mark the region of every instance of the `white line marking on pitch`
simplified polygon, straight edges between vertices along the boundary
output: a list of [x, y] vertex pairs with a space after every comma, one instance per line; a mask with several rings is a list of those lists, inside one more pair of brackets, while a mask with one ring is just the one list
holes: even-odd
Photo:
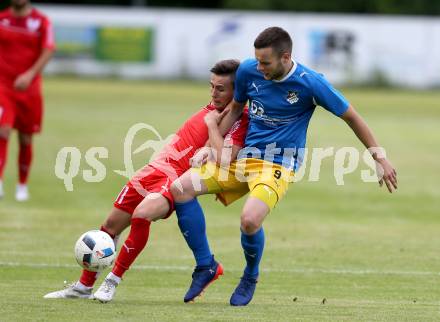
[[[309, 268], [299, 268], [286, 269], [280, 268], [262, 268], [261, 271], [268, 273], [284, 273], [307, 274], [319, 273], [324, 274], [351, 275], [392, 275], [415, 276], [440, 276], [440, 272], [420, 271], [410, 271], [388, 270], [377, 270], [367, 269], [363, 270], [351, 269], [331, 269]], [[0, 266], [13, 267], [42, 268], [79, 268], [79, 266], [74, 264], [40, 263], [30, 263], [8, 262], [0, 262]], [[147, 270], [192, 271], [194, 267], [186, 266], [152, 265], [136, 265], [131, 268], [137, 270]], [[231, 272], [241, 272], [243, 269], [231, 268], [233, 269], [226, 269]]]

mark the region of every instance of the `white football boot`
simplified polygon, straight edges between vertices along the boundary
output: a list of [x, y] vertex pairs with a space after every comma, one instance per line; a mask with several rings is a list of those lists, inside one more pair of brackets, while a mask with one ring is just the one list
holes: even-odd
[[91, 299], [93, 298], [92, 291], [93, 287], [87, 287], [79, 284], [79, 282], [77, 282], [66, 286], [63, 290], [52, 292], [45, 295], [44, 298], [49, 299], [75, 299], [79, 298], [84, 299]]
[[113, 298], [115, 294], [116, 290], [116, 288], [120, 282], [120, 278], [117, 277], [110, 272], [104, 280], [100, 287], [98, 289], [93, 295], [95, 300], [96, 299], [100, 301], [100, 302], [105, 303], [110, 302]]
[[29, 195], [28, 188], [26, 184], [17, 184], [16, 188], [16, 192], [15, 197], [17, 201], [22, 202], [29, 200]]
[[1, 200], [4, 196], [3, 183], [4, 182], [0, 181], [0, 198]]

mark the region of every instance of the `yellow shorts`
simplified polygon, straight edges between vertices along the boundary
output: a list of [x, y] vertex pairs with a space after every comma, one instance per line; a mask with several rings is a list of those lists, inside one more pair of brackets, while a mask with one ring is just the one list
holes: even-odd
[[215, 193], [217, 197], [224, 205], [228, 205], [240, 198], [259, 185], [264, 185], [270, 187], [276, 194], [276, 198], [275, 202], [269, 200], [270, 196], [270, 188], [267, 197], [263, 197], [263, 194], [259, 193], [257, 197], [267, 204], [272, 209], [274, 204], [284, 196], [287, 191], [289, 183], [293, 181], [294, 172], [277, 164], [272, 163], [264, 160], [251, 158], [244, 158], [231, 163], [228, 168], [220, 166], [213, 162], [209, 162], [205, 164], [200, 168], [192, 168], [191, 170], [201, 176], [203, 182], [206, 186], [209, 193]]

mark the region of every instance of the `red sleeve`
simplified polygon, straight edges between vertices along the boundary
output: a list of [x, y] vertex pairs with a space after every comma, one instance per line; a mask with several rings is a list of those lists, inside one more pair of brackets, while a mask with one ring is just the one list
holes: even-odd
[[244, 146], [248, 125], [248, 112], [246, 108], [243, 112], [242, 117], [234, 123], [229, 132], [225, 135], [225, 140], [230, 140], [232, 141], [232, 145], [236, 145], [241, 147]]
[[55, 49], [55, 45], [54, 34], [52, 25], [51, 21], [47, 18], [46, 17], [43, 21], [42, 32], [42, 40], [41, 38], [42, 44], [42, 48], [52, 49], [51, 50]]

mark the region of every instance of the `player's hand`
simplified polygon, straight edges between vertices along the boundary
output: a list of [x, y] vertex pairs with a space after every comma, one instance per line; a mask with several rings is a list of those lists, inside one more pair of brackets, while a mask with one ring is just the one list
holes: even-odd
[[377, 172], [379, 179], [379, 183], [380, 187], [382, 187], [384, 183], [385, 183], [390, 193], [397, 189], [397, 173], [396, 171], [390, 162], [385, 158], [381, 158], [376, 160], [376, 164]]
[[211, 148], [209, 147], [204, 147], [198, 151], [190, 160], [190, 163], [191, 167], [195, 168], [199, 168], [209, 160], [207, 159], [210, 159], [212, 154], [211, 152]]
[[216, 110], [214, 110], [210, 112], [205, 115], [204, 120], [207, 126], [216, 126], [220, 123], [223, 118], [229, 111], [230, 110], [225, 108], [224, 110], [220, 112]]
[[21, 91], [25, 91], [30, 85], [34, 77], [35, 76], [33, 72], [29, 71], [26, 72], [21, 74], [15, 79], [14, 86], [15, 89]]

